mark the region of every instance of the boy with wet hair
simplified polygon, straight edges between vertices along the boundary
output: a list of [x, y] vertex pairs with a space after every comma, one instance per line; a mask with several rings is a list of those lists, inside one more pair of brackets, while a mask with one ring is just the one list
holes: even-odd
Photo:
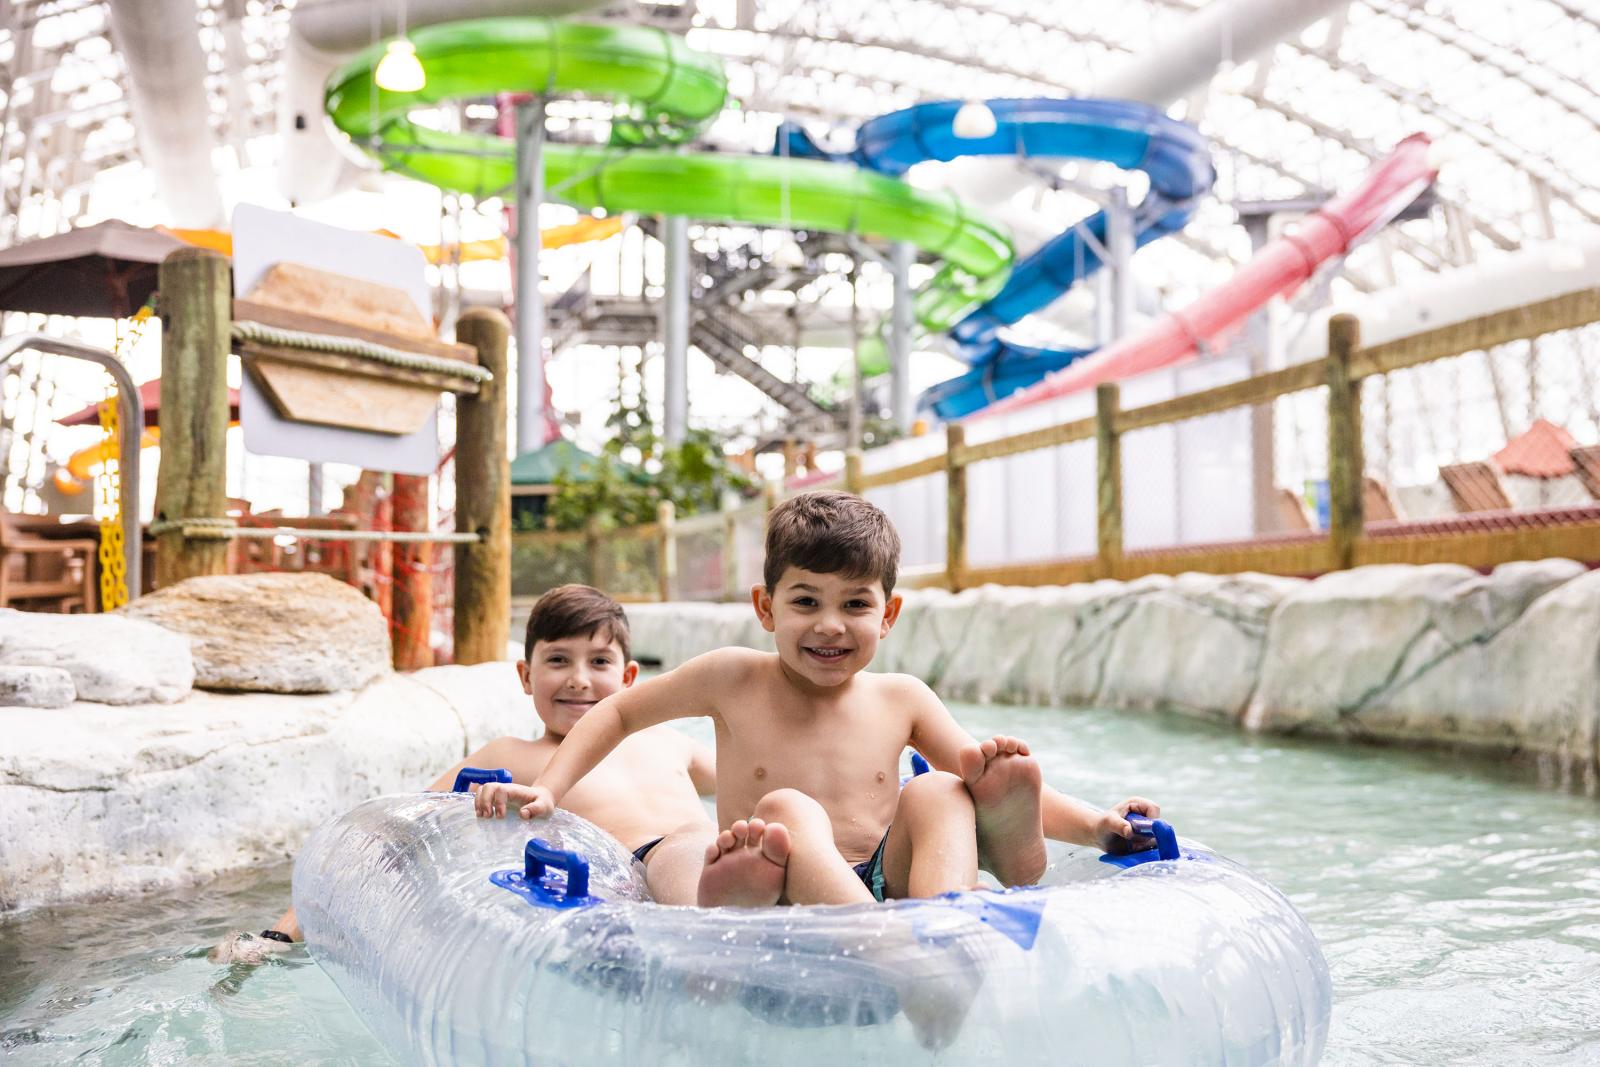
[[[643, 864], [652, 895], [662, 903], [694, 903], [704, 854], [717, 833], [699, 797], [716, 791], [713, 755], [705, 746], [669, 728], [644, 730], [617, 747], [565, 799], [565, 807], [616, 837]], [[517, 674], [545, 730], [534, 740], [507, 736], [493, 740], [439, 776], [428, 788], [432, 791], [450, 791], [461, 767], [506, 768], [517, 782], [532, 783], [545, 769], [570, 732], [597, 703], [634, 685], [639, 665], [630, 659], [628, 621], [620, 604], [596, 588], [572, 584], [548, 591], [534, 604], [527, 622], [523, 660], [517, 664]], [[300, 941], [301, 933], [292, 908], [263, 934], [230, 936], [212, 952], [220, 961], [257, 959], [276, 942]], [[505, 815], [505, 803], [497, 785], [478, 789], [475, 804], [479, 816]]]
[[[705, 851], [697, 898], [702, 905], [835, 904], [937, 894], [974, 885], [980, 855], [1004, 885], [1032, 884], [1046, 868], [1044, 835], [1124, 851], [1133, 832], [1123, 816], [1132, 809], [1156, 815], [1157, 806], [1135, 797], [1106, 813], [1042, 788], [1038, 766], [1020, 740], [1002, 735], [979, 744], [957, 724], [931, 689], [912, 676], [864, 672], [898, 616], [902, 600], [894, 594], [900, 539], [882, 511], [853, 494], [821, 491], [792, 498], [769, 516], [764, 583], [750, 591], [757, 617], [776, 640], [776, 654], [729, 647], [694, 658], [675, 670], [597, 703], [532, 785], [500, 788], [528, 819], [547, 813], [570, 796], [602, 758], [633, 735], [678, 717], [709, 716], [716, 728], [719, 836]], [[937, 770], [898, 788], [898, 760], [908, 744], [922, 753]]]

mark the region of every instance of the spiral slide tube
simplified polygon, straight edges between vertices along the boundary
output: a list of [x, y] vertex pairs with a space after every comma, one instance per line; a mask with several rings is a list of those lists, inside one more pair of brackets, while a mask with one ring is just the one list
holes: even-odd
[[[961, 138], [952, 129], [961, 101], [924, 103], [868, 121], [858, 130], [856, 150], [848, 154], [826, 153], [798, 128], [788, 124], [780, 134], [779, 150], [790, 156], [826, 158], [898, 176], [922, 161], [947, 162], [963, 156], [1031, 156], [1096, 160], [1146, 172], [1151, 191], [1133, 212], [1136, 247], [1183, 228], [1215, 180], [1206, 140], [1191, 127], [1146, 104], [1110, 99], [994, 99], [987, 103], [996, 118], [996, 132], [986, 138]], [[1044, 349], [1009, 343], [998, 336], [999, 329], [1043, 308], [1102, 266], [1108, 219], [1102, 210], [1074, 225], [1020, 262], [998, 294], [959, 321], [951, 331], [959, 355], [976, 369], [928, 390], [921, 402], [944, 418], [959, 417], [1029, 385], [1090, 353], [1094, 349]], [[920, 319], [945, 317], [919, 307]]]
[[1390, 155], [1371, 168], [1358, 185], [1299, 222], [1294, 231], [1268, 244], [1229, 280], [1178, 311], [1164, 316], [1145, 330], [1100, 349], [1097, 353], [984, 410], [981, 415], [1002, 413], [1187, 360], [1238, 326], [1273, 297], [1293, 292], [1329, 260], [1345, 254], [1400, 213], [1437, 177], [1437, 167], [1430, 162], [1430, 140], [1420, 132], [1404, 139]]
[[1000, 291], [1014, 258], [1008, 234], [949, 195], [918, 190], [885, 175], [821, 162], [689, 152], [648, 146], [684, 141], [721, 109], [727, 86], [719, 61], [690, 49], [679, 39], [649, 28], [506, 17], [428, 26], [409, 35], [427, 72], [427, 86], [419, 93], [395, 94], [376, 88], [372, 77], [383, 46], [366, 51], [334, 75], [325, 94], [327, 111], [334, 124], [389, 169], [478, 197], [498, 195], [514, 181], [513, 145], [497, 137], [436, 131], [410, 121], [410, 110], [454, 98], [487, 96], [508, 90], [605, 96], [627, 102], [631, 113], [614, 124], [611, 146], [547, 145], [543, 151], [547, 195], [581, 208], [682, 215], [710, 221], [824, 230], [912, 243], [948, 264], [922, 298], [930, 309], [922, 324], [941, 331]]

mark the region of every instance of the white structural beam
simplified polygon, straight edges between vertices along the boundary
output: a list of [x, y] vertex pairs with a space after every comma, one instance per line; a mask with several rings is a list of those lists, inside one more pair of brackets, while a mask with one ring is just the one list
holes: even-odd
[[1136, 54], [1096, 82], [1092, 95], [1140, 101], [1164, 107], [1208, 82], [1223, 62], [1243, 63], [1281, 41], [1296, 35], [1311, 23], [1348, 7], [1349, 0], [1217, 0], [1185, 18], [1149, 50]]
[[227, 221], [211, 155], [214, 144], [209, 103], [206, 92], [207, 61], [200, 43], [197, 9], [193, 0], [110, 0], [108, 28], [127, 69], [129, 102], [142, 160], [154, 175], [158, 193], [177, 227], [220, 228]]

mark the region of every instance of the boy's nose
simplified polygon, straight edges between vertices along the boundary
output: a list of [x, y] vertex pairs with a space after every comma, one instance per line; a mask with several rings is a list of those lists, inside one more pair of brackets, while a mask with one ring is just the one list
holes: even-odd
[[838, 618], [830, 615], [818, 616], [814, 629], [820, 634], [835, 634], [845, 632], [843, 622]]

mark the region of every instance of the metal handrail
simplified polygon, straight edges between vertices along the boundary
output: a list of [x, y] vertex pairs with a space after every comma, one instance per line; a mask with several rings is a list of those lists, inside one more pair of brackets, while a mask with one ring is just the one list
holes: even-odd
[[139, 596], [141, 588], [142, 532], [139, 516], [140, 494], [140, 445], [144, 427], [142, 406], [135, 386], [126, 368], [113, 353], [81, 342], [62, 339], [35, 332], [24, 332], [0, 338], [0, 366], [4, 366], [15, 356], [28, 349], [86, 360], [100, 365], [111, 374], [117, 384], [119, 409], [120, 507], [126, 559], [126, 577], [130, 600]]

